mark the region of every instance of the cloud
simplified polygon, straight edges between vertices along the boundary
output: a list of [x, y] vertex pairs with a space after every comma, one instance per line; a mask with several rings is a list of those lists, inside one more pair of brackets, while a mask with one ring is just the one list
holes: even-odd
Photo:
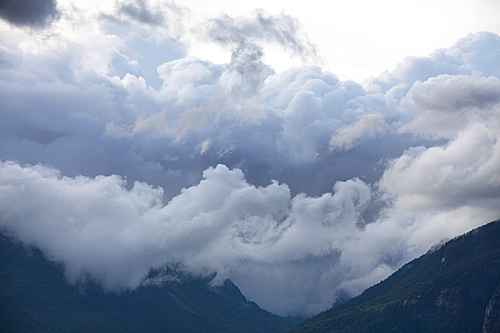
[[236, 45], [241, 46], [245, 44], [258, 41], [275, 42], [291, 52], [295, 55], [300, 57], [305, 60], [311, 57], [316, 57], [316, 52], [315, 47], [300, 30], [298, 20], [290, 16], [283, 13], [276, 15], [268, 15], [261, 10], [257, 10], [255, 18], [251, 18], [240, 17], [236, 19], [224, 14], [205, 23], [208, 36], [218, 44], [231, 46]]
[[162, 14], [157, 11], [154, 11], [148, 8], [148, 4], [146, 0], [136, 0], [135, 2], [131, 2], [120, 4], [118, 11], [123, 13], [130, 18], [139, 22], [144, 23], [156, 25], [160, 25], [165, 23], [165, 19]]
[[200, 155], [206, 154], [210, 147], [210, 146], [212, 143], [210, 139], [207, 139], [201, 144], [200, 149]]
[[[11, 162], [2, 162], [0, 167], [1, 227], [23, 242], [39, 247], [53, 260], [64, 263], [70, 283], [89, 275], [109, 289], [135, 288], [143, 281], [151, 268], [178, 263], [193, 273], [217, 272], [220, 280], [234, 277], [244, 285], [260, 285], [264, 288], [257, 293], [262, 299], [267, 294], [263, 291], [281, 284], [276, 276], [269, 282], [267, 277], [276, 271], [283, 276], [292, 268], [301, 280], [311, 284], [307, 290], [288, 286], [298, 299], [310, 292], [320, 295], [312, 283], [323, 274], [331, 274], [347, 236], [357, 233], [356, 224], [371, 198], [370, 188], [358, 179], [335, 183], [334, 193], [327, 193], [317, 199], [301, 195], [292, 198], [288, 186], [274, 182], [265, 187], [256, 187], [247, 183], [239, 169], [230, 170], [222, 165], [205, 170], [203, 178], [198, 184], [184, 190], [166, 204], [162, 203], [162, 190], [136, 181], [128, 191], [125, 180], [117, 176], [78, 177], [72, 178], [62, 177], [57, 170], [39, 165], [23, 167]], [[282, 314], [304, 312], [303, 305], [296, 300], [292, 303], [272, 310]], [[307, 312], [315, 311], [331, 302], [331, 295], [324, 300], [319, 300]], [[260, 271], [264, 275], [242, 274], [250, 269]], [[298, 270], [305, 265], [319, 271]], [[326, 259], [329, 263], [329, 270], [320, 267]], [[279, 295], [274, 295], [271, 301], [278, 305]]]
[[394, 69], [385, 71], [379, 76], [368, 80], [367, 85], [372, 89], [378, 89], [385, 92], [399, 84], [404, 86], [407, 91], [416, 81], [423, 82], [433, 77], [437, 77], [440, 75], [471, 75], [474, 71], [478, 71], [485, 77], [493, 76], [499, 78], [500, 72], [497, 65], [499, 60], [498, 51], [500, 44], [500, 40], [497, 34], [486, 32], [479, 32], [474, 34], [470, 34], [465, 37], [458, 40], [455, 44], [448, 48], [442, 48], [435, 51], [426, 57], [415, 57], [409, 56]]
[[[402, 126], [401, 130], [420, 135], [451, 138], [446, 144], [433, 147], [411, 147], [400, 157], [392, 161], [380, 182], [381, 186], [389, 192], [397, 195], [397, 204], [406, 208], [457, 207], [471, 205], [477, 205], [479, 200], [485, 206], [495, 205], [500, 197], [500, 191], [495, 180], [500, 166], [499, 134], [500, 130], [500, 86], [497, 78], [485, 78], [475, 75], [465, 77], [441, 78], [414, 85], [407, 96], [416, 113], [414, 120]], [[424, 94], [426, 84], [428, 88]]]
[[361, 116], [357, 122], [347, 127], [344, 127], [339, 130], [331, 137], [330, 142], [331, 149], [347, 150], [353, 147], [357, 142], [357, 140], [364, 136], [367, 137], [373, 136], [381, 132], [385, 129], [386, 125], [381, 114], [366, 114]]
[[212, 41], [226, 47], [230, 47], [232, 51], [230, 66], [233, 73], [228, 73], [229, 79], [236, 82], [232, 84], [233, 93], [243, 93], [245, 97], [254, 94], [263, 80], [271, 73], [262, 61], [264, 54], [261, 44], [265, 42], [278, 44], [293, 56], [300, 57], [303, 62], [318, 59], [315, 46], [311, 43], [306, 35], [302, 33], [297, 20], [283, 13], [276, 15], [268, 15], [261, 10], [257, 10], [255, 18], [247, 18], [243, 17], [233, 18], [225, 14], [203, 23], [203, 31]]
[[106, 22], [113, 23], [128, 27], [134, 25], [138, 25], [142, 27], [148, 26], [161, 29], [168, 31], [168, 37], [181, 38], [185, 31], [182, 22], [188, 10], [188, 9], [173, 2], [158, 1], [152, 0], [121, 0], [115, 2], [114, 11], [100, 12], [98, 18]]
[[469, 126], [494, 119], [500, 103], [500, 83], [497, 77], [484, 78], [476, 71], [473, 75], [463, 76], [440, 76], [428, 80], [422, 83], [418, 82], [414, 84], [402, 102], [406, 110], [415, 113], [415, 118], [410, 122], [404, 125], [400, 130], [423, 136], [444, 137], [450, 138]]
[[5, 0], [0, 3], [0, 17], [12, 24], [18, 26], [26, 26], [34, 28], [44, 28], [57, 18], [60, 14], [57, 8], [57, 0], [41, 0], [37, 1], [23, 0]]
[[[374, 198], [374, 192], [368, 185], [357, 179], [336, 183], [331, 192], [318, 197], [311, 197], [301, 194], [293, 197], [287, 185], [274, 182], [264, 187], [256, 187], [248, 183], [240, 169], [231, 170], [222, 165], [204, 171], [203, 179], [197, 184], [184, 190], [167, 203], [163, 202], [162, 190], [137, 181], [127, 190], [125, 179], [118, 176], [64, 177], [55, 169], [39, 165], [33, 166], [2, 162], [0, 168], [0, 218], [2, 229], [23, 242], [41, 248], [49, 258], [65, 265], [67, 278], [72, 282], [90, 277], [98, 281], [108, 290], [132, 289], [143, 283], [150, 269], [179, 264], [188, 272], [205, 275], [217, 272], [216, 282], [229, 278], [236, 282], [245, 294], [265, 308], [281, 315], [313, 314], [331, 305], [340, 291], [353, 295], [386, 276], [404, 262], [446, 235], [449, 219], [443, 219], [442, 214], [405, 216], [398, 206], [376, 222], [365, 225], [362, 215]], [[415, 242], [431, 223], [439, 232], [424, 232], [433, 239]], [[491, 204], [499, 203], [496, 195]]]
[[[297, 21], [283, 14], [233, 18], [222, 15], [206, 23], [205, 36], [234, 52], [228, 64], [216, 64], [185, 55], [190, 42], [179, 39], [171, 10], [158, 3], [128, 2], [117, 4], [106, 12], [60, 9], [64, 14], [43, 39], [15, 26], [0, 32], [0, 113], [2, 120], [0, 131], [0, 221], [3, 231], [40, 248], [52, 259], [64, 263], [70, 282], [89, 275], [111, 290], [138, 286], [151, 268], [177, 263], [194, 274], [217, 273], [217, 282], [230, 277], [248, 298], [270, 311], [283, 315], [314, 314], [331, 306], [340, 292], [353, 296], [436, 244], [499, 217], [499, 81], [498, 34], [482, 33], [466, 36], [454, 45], [420, 58], [406, 58], [399, 66], [366, 83], [344, 82], [317, 66], [303, 66], [276, 73], [264, 62], [265, 43], [276, 43], [293, 56], [314, 58], [314, 49], [300, 31]], [[148, 22], [147, 13], [152, 15], [157, 4], [166, 23]], [[131, 15], [116, 10], [131, 5]], [[147, 12], [141, 21], [141, 5]]]

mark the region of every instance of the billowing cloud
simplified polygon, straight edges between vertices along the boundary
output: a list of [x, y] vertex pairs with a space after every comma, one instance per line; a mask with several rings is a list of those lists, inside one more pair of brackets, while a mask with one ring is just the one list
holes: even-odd
[[360, 139], [364, 136], [372, 136], [377, 134], [385, 129], [385, 123], [382, 114], [365, 114], [360, 117], [358, 121], [347, 127], [344, 127], [338, 130], [330, 139], [330, 145], [332, 149], [347, 150], [353, 147], [357, 142]]
[[138, 287], [150, 269], [175, 264], [194, 274], [217, 273], [217, 282], [230, 277], [247, 297], [269, 311], [283, 315], [312, 314], [330, 307], [339, 294], [355, 295], [438, 243], [500, 216], [500, 167], [499, 132], [500, 96], [498, 51], [500, 36], [490, 33], [468, 35], [452, 46], [421, 58], [407, 58], [397, 67], [363, 84], [344, 82], [317, 66], [304, 66], [277, 73], [263, 62], [264, 43], [274, 43], [298, 57], [314, 57], [314, 49], [300, 31], [297, 21], [283, 14], [271, 16], [259, 11], [254, 18], [220, 16], [206, 23], [206, 38], [231, 49], [234, 55], [228, 64], [218, 64], [185, 55], [189, 43], [175, 35], [184, 28], [167, 16], [173, 13], [172, 5], [138, 1], [114, 4], [106, 11], [91, 12], [62, 6], [60, 19], [44, 39], [11, 25], [0, 31], [0, 159], [0, 223], [3, 232], [41, 248], [48, 257], [65, 264], [69, 282], [91, 276], [109, 290]]
[[165, 23], [165, 19], [161, 13], [157, 11], [154, 11], [148, 7], [148, 4], [146, 0], [136, 0], [135, 2], [131, 2], [120, 4], [118, 11], [124, 14], [130, 18], [137, 21], [142, 23], [146, 23], [156, 25], [160, 25]]
[[[396, 204], [406, 208], [462, 207], [480, 202], [485, 206], [496, 205], [500, 194], [500, 189], [497, 182], [500, 163], [500, 83], [497, 78], [491, 77], [487, 79], [474, 75], [465, 77], [444, 78], [432, 79], [422, 84], [416, 83], [407, 95], [409, 102], [417, 111], [414, 120], [402, 126], [400, 130], [409, 131], [415, 134], [452, 138], [444, 145], [426, 148], [421, 146], [409, 148], [402, 156], [392, 161], [379, 183], [388, 192], [397, 196]], [[424, 94], [424, 90], [427, 84], [429, 90]]]
[[0, 17], [12, 24], [19, 26], [27, 26], [37, 28], [43, 28], [55, 19], [56, 19], [59, 14], [57, 7], [57, 0], [41, 0], [37, 1], [23, 0], [5, 0], [0, 3]]
[[[314, 313], [334, 301], [334, 295], [321, 296], [326, 285], [314, 285], [325, 275], [332, 275], [349, 237], [359, 234], [357, 223], [362, 220], [361, 214], [370, 201], [371, 193], [370, 187], [357, 179], [335, 183], [334, 193], [328, 193], [316, 198], [299, 195], [292, 198], [288, 186], [274, 182], [265, 187], [255, 187], [245, 181], [243, 173], [238, 169], [230, 170], [222, 165], [206, 170], [200, 183], [184, 190], [166, 204], [162, 203], [162, 190], [136, 181], [128, 191], [125, 180], [117, 176], [88, 178], [81, 176], [73, 178], [62, 177], [57, 170], [39, 165], [22, 167], [12, 162], [2, 162], [0, 166], [1, 227], [24, 242], [42, 248], [49, 258], [65, 264], [70, 283], [89, 274], [108, 289], [135, 288], [142, 282], [151, 268], [180, 263], [191, 273], [217, 272], [219, 280], [233, 278], [248, 288], [258, 286], [262, 288], [258, 293], [261, 298], [271, 289], [282, 290], [268, 299], [260, 299], [264, 305], [281, 314]], [[287, 304], [279, 305], [285, 293], [294, 300]], [[313, 304], [304, 304], [298, 300], [307, 296]], [[294, 285], [299, 281], [307, 282], [307, 289]], [[291, 269], [295, 275], [286, 282]], [[302, 270], [304, 264], [311, 270]]]
[[472, 75], [464, 76], [452, 76], [446, 75], [430, 79], [422, 83], [418, 82], [414, 84], [402, 102], [406, 110], [413, 112], [416, 116], [412, 121], [404, 125], [400, 130], [410, 132], [416, 135], [425, 136], [436, 138], [442, 137], [447, 138], [452, 138], [466, 128], [479, 124], [492, 125], [485, 123], [485, 120], [495, 120], [500, 100], [500, 82], [498, 78], [492, 76], [488, 78], [481, 77], [480, 73], [476, 72]]
[[204, 33], [213, 41], [223, 46], [231, 48], [232, 52], [230, 66], [231, 70], [227, 74], [227, 80], [235, 81], [231, 84], [233, 92], [242, 93], [247, 97], [255, 93], [264, 79], [273, 72], [262, 61], [264, 54], [261, 44], [265, 42], [278, 44], [293, 56], [301, 58], [305, 62], [317, 59], [315, 46], [311, 43], [306, 35], [301, 32], [298, 20], [283, 13], [276, 15], [268, 15], [259, 9], [255, 18], [248, 18], [244, 17], [234, 18], [224, 14], [214, 19], [209, 20], [203, 24]]
[[260, 9], [256, 14], [255, 18], [240, 17], [236, 19], [224, 14], [216, 18], [204, 23], [209, 37], [216, 42], [224, 45], [241, 47], [246, 44], [253, 43], [261, 41], [277, 43], [287, 50], [291, 51], [293, 55], [301, 57], [305, 60], [311, 57], [316, 57], [316, 52], [315, 47], [304, 34], [300, 29], [298, 20], [290, 16], [283, 13], [276, 15], [268, 15]]

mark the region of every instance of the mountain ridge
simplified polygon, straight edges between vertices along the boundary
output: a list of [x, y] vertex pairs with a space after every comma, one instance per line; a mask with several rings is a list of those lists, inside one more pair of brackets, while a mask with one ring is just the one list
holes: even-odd
[[[33, 247], [28, 247], [0, 234], [0, 332], [88, 332], [92, 331], [111, 332], [256, 332], [282, 332], [295, 326], [293, 322], [260, 309], [255, 303], [247, 300], [230, 280], [226, 280], [223, 285], [214, 287], [210, 285], [212, 277], [202, 278], [179, 273], [173, 278], [160, 284], [152, 283], [143, 285], [132, 291], [125, 291], [121, 293], [106, 292], [96, 283], [91, 280], [83, 284], [71, 285], [66, 282], [62, 265], [57, 264], [46, 259], [41, 251]], [[149, 277], [154, 279], [156, 272], [152, 272]]]
[[440, 247], [408, 263], [385, 280], [369, 288], [358, 296], [306, 320], [290, 332], [298, 333], [313, 332], [368, 332], [372, 333], [385, 332], [469, 332], [498, 333], [500, 326], [500, 221], [493, 221], [447, 242]]

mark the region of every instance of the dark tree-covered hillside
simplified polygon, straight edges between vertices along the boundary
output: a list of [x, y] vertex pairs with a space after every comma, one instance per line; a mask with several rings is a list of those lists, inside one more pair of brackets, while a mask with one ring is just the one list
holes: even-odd
[[166, 282], [161, 285], [151, 285], [143, 286], [133, 291], [121, 293], [105, 293], [98, 285], [91, 283], [76, 286], [67, 284], [61, 267], [46, 259], [40, 251], [34, 248], [28, 248], [0, 235], [0, 332], [7, 332], [250, 332], [282, 332], [291, 328], [293, 324], [289, 321], [260, 309], [255, 303], [247, 301], [236, 286], [229, 280], [222, 286], [213, 288], [209, 286], [210, 279], [205, 279], [177, 274], [179, 281]]
[[500, 333], [500, 220], [488, 224], [450, 241], [438, 249], [410, 262], [384, 281], [368, 289], [359, 296], [307, 320], [291, 332], [300, 333], [310, 332], [353, 333], [381, 333], [394, 332], [417, 333], [423, 332], [446, 333], [466, 332], [475, 333]]

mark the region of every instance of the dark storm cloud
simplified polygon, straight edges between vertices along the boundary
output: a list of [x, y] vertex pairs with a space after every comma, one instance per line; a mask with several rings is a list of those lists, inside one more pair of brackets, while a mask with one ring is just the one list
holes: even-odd
[[213, 41], [221, 45], [231, 48], [232, 53], [230, 66], [239, 76], [240, 83], [232, 86], [238, 93], [242, 93], [247, 97], [256, 91], [263, 79], [270, 74], [270, 70], [262, 61], [264, 53], [261, 43], [266, 42], [280, 45], [293, 56], [299, 57], [305, 62], [317, 59], [315, 46], [309, 40], [300, 30], [298, 20], [282, 13], [278, 15], [268, 15], [262, 11], [257, 11], [255, 18], [238, 17], [234, 18], [224, 14], [214, 19], [206, 21], [200, 29]]
[[[332, 306], [340, 292], [352, 296], [389, 275], [403, 263], [427, 251], [432, 245], [500, 216], [499, 59], [491, 53], [500, 43], [498, 35], [482, 33], [468, 36], [451, 47], [421, 58], [411, 58], [363, 86], [354, 82], [344, 82], [319, 67], [298, 67], [277, 74], [263, 62], [264, 43], [276, 43], [297, 56], [309, 57], [315, 53], [298, 30], [297, 22], [282, 14], [271, 16], [259, 12], [254, 18], [233, 18], [223, 15], [206, 25], [212, 39], [234, 51], [230, 64], [219, 65], [184, 55], [185, 46], [172, 42], [163, 26], [107, 20], [96, 29], [85, 19], [79, 29], [92, 32], [92, 38], [84, 39], [62, 34], [43, 42], [17, 28], [9, 32], [39, 48], [28, 48], [5, 42], [0, 54], [5, 63], [0, 68], [0, 228], [24, 242], [40, 247], [49, 257], [65, 264], [68, 280], [75, 281], [90, 275], [110, 290], [138, 287], [151, 268], [175, 263], [194, 274], [216, 273], [216, 283], [230, 277], [247, 297], [268, 310], [282, 315], [313, 314]], [[137, 22], [140, 18], [141, 2], [128, 3]]]
[[251, 19], [242, 17], [237, 18], [233, 18], [225, 14], [206, 22], [208, 35], [211, 39], [223, 45], [242, 45], [254, 41], [274, 42], [305, 60], [316, 56], [316, 51], [315, 47], [301, 31], [299, 27], [299, 21], [283, 13], [276, 15], [267, 15], [262, 11], [256, 11], [256, 17]]
[[0, 3], [0, 17], [12, 24], [19, 26], [27, 26], [35, 28], [43, 28], [49, 24], [58, 17], [59, 13], [57, 9], [57, 0], [2, 0]]
[[165, 19], [163, 15], [157, 10], [151, 9], [147, 0], [135, 0], [135, 1], [124, 3], [119, 5], [118, 12], [124, 13], [125, 15], [134, 20], [144, 23], [156, 25], [160, 25], [165, 23]]

